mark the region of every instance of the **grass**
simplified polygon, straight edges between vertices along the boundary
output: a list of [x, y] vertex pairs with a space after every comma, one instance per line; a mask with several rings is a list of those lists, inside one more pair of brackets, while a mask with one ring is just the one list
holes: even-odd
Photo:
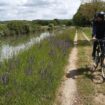
[[64, 73], [64, 66], [67, 62], [67, 60], [68, 56], [73, 44], [73, 40], [75, 31], [75, 29], [66, 29], [62, 34], [58, 34], [54, 37], [50, 37], [43, 41], [39, 44], [35, 45], [28, 50], [21, 53], [17, 56], [7, 61], [6, 60], [2, 63], [0, 65], [0, 105], [53, 105], [54, 100], [56, 91], [60, 83], [62, 77]]
[[87, 56], [88, 51], [89, 52], [91, 51], [87, 48], [91, 47], [87, 44], [88, 45], [84, 45], [89, 42], [84, 41], [86, 42], [83, 43], [81, 40], [82, 37], [84, 37], [80, 35], [82, 35], [79, 31], [79, 36], [80, 40], [79, 44], [82, 45], [78, 47], [78, 51], [79, 49], [78, 54], [78, 58], [79, 56], [78, 63], [78, 72], [79, 76], [77, 80], [77, 84], [78, 92], [80, 96], [80, 102], [84, 105], [92, 105], [92, 101], [95, 91], [94, 93], [95, 89], [94, 91], [94, 85], [91, 80], [92, 76], [89, 72], [89, 68], [88, 67], [90, 64], [89, 59], [88, 59], [90, 55], [89, 56], [90, 52]]
[[83, 32], [85, 32], [85, 33], [90, 39], [92, 36], [92, 28], [88, 27], [84, 27], [86, 28], [82, 28]]
[[81, 94], [80, 99], [82, 100], [80, 100], [83, 105], [92, 105], [92, 102], [95, 91], [94, 93], [95, 90], [94, 89], [94, 83], [93, 85], [91, 78], [92, 80], [92, 76], [89, 72], [88, 73], [89, 69], [87, 65], [89, 64], [87, 60], [85, 60], [84, 61], [84, 57], [86, 59], [87, 56], [85, 52], [87, 50], [85, 49], [80, 47], [79, 50], [79, 55], [78, 53], [79, 57], [79, 61], [77, 62], [81, 62], [79, 64], [79, 71], [78, 71], [81, 75], [80, 76], [77, 80], [77, 85], [80, 96]]

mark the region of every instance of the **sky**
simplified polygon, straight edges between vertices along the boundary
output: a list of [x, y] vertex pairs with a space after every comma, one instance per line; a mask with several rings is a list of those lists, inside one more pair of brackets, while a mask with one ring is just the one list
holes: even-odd
[[0, 0], [0, 18], [1, 22], [3, 20], [27, 20], [44, 19], [56, 19], [54, 18], [61, 19], [71, 19], [73, 16], [77, 11], [81, 3], [81, 1], [79, 0]]

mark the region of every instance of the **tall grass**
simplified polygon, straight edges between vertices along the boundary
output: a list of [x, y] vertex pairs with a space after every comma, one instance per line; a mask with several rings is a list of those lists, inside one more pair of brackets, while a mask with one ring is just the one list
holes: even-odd
[[21, 53], [17, 56], [11, 59], [7, 60], [0, 64], [0, 105], [53, 105], [54, 100], [56, 91], [59, 85], [64, 72], [64, 67], [67, 62], [67, 59], [71, 48], [72, 48], [75, 29], [66, 29], [62, 34], [58, 34], [54, 37], [50, 37], [43, 41], [39, 44], [33, 46], [27, 51], [25, 51]]

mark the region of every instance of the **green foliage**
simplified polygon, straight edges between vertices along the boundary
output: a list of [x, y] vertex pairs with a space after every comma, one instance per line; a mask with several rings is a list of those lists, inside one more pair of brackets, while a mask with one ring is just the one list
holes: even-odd
[[7, 26], [4, 24], [0, 24], [0, 37], [5, 36], [5, 31], [7, 30]]
[[8, 22], [7, 25], [8, 29], [12, 32], [15, 32], [16, 35], [23, 35], [21, 34], [25, 35], [23, 34], [29, 34], [30, 32], [30, 28], [29, 24], [25, 23], [27, 22], [21, 21], [10, 21], [12, 22]]
[[70, 20], [63, 20], [55, 19], [53, 20], [38, 20], [28, 21], [22, 20], [24, 21], [20, 20], [8, 21], [0, 22], [1, 23], [0, 26], [0, 37], [5, 36], [14, 36], [29, 35], [30, 33], [34, 33], [38, 31], [45, 31], [49, 29], [51, 30], [55, 28], [57, 26], [61, 26], [63, 25], [68, 26], [72, 25], [72, 21]]
[[83, 17], [82, 13], [79, 13], [75, 15], [73, 21], [74, 19], [75, 25], [79, 26], [83, 26], [88, 25], [90, 24], [89, 20], [84, 16]]
[[82, 4], [78, 10], [78, 11], [74, 16], [73, 20], [75, 24], [75, 25], [82, 26], [87, 26], [91, 25], [91, 22], [96, 12], [103, 11], [105, 11], [105, 2], [92, 2], [94, 3], [90, 3]]
[[50, 23], [48, 27], [50, 28], [47, 30], [53, 30], [54, 28], [54, 24], [52, 23]]
[[34, 20], [31, 22], [38, 25], [45, 26], [50, 24], [54, 24], [54, 26], [61, 25], [71, 25], [72, 21], [73, 20], [68, 20], [64, 19], [64, 20], [59, 19], [56, 19], [52, 20]]

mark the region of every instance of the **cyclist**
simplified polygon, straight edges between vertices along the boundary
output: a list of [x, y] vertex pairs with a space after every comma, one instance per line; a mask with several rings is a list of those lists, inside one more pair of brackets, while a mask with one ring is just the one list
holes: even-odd
[[[105, 13], [103, 12], [100, 12], [96, 13], [96, 14], [93, 21], [92, 32], [92, 38], [94, 42], [93, 45], [93, 50], [92, 54], [94, 65], [95, 67], [95, 61], [94, 63], [95, 57], [96, 48], [98, 44], [99, 43], [95, 40], [98, 39], [104, 39], [105, 37], [105, 18], [104, 20]], [[101, 43], [100, 42], [100, 44], [101, 44]]]

